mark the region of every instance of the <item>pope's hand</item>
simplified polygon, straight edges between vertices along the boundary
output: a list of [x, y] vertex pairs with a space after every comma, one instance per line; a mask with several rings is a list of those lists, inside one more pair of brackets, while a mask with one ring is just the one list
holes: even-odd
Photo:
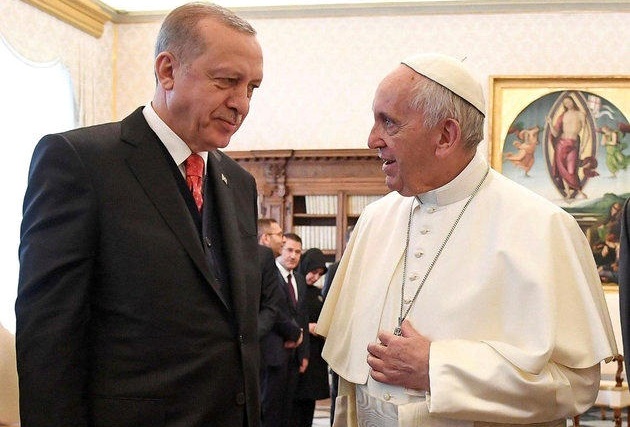
[[397, 336], [390, 332], [380, 331], [378, 335], [379, 342], [368, 344], [368, 354], [367, 361], [371, 369], [371, 375], [373, 379], [380, 382], [418, 390], [430, 391], [429, 370], [429, 353], [431, 341], [416, 331], [409, 321], [405, 320], [402, 324], [402, 336]]

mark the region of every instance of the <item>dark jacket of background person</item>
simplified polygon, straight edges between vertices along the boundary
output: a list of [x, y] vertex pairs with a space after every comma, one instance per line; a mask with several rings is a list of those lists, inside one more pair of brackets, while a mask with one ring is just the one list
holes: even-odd
[[[309, 355], [309, 364], [305, 372], [300, 376], [300, 380], [298, 384], [297, 399], [312, 399], [316, 400], [328, 398], [329, 394], [328, 369], [327, 364], [321, 357], [321, 352], [325, 340], [323, 337], [310, 334]], [[305, 277], [308, 272], [319, 268], [323, 268], [325, 274], [326, 270], [325, 258], [320, 249], [312, 248], [303, 253], [297, 270]], [[305, 304], [309, 323], [316, 323], [318, 319], [323, 303], [323, 298], [320, 289], [313, 285], [307, 285]]]
[[[294, 349], [285, 349], [284, 344], [285, 341], [297, 341], [304, 327], [305, 317], [292, 303], [284, 282], [274, 262], [274, 270], [275, 280], [280, 290], [281, 297], [278, 312], [274, 323], [270, 331], [262, 338], [261, 349], [263, 354], [262, 361], [262, 366], [277, 366], [286, 362], [297, 351]], [[306, 332], [303, 337], [306, 339]]]
[[284, 297], [280, 287], [273, 251], [268, 247], [258, 244], [258, 253], [261, 270], [261, 292], [260, 309], [258, 319], [258, 334], [261, 341], [272, 329], [277, 320], [279, 320], [279, 328], [285, 328], [286, 332], [283, 334], [290, 338], [295, 337], [299, 337], [299, 327], [284, 315], [282, 313], [281, 307]]
[[[282, 295], [276, 320], [271, 330], [261, 340], [262, 361], [261, 381], [262, 401], [262, 423], [264, 427], [288, 427], [291, 414], [291, 408], [289, 404], [295, 391], [300, 363], [303, 358], [308, 356], [309, 341], [308, 332], [308, 320], [306, 315], [304, 302], [306, 291], [306, 285], [304, 277], [294, 271], [293, 277], [298, 289], [298, 304], [294, 305], [288, 290], [287, 285], [274, 261], [276, 280]], [[302, 343], [296, 348], [285, 348], [285, 342], [298, 340], [302, 334]]]
[[630, 199], [625, 202], [620, 221], [621, 222], [619, 264], [619, 287], [620, 309], [620, 316], [622, 333], [623, 351], [626, 373], [630, 365]]
[[[330, 394], [328, 375], [328, 366], [321, 356], [321, 352], [324, 344], [324, 338], [309, 333], [310, 339], [308, 356], [309, 363], [305, 371], [299, 375], [299, 379], [293, 405], [293, 427], [311, 427], [317, 400], [329, 398]], [[311, 272], [318, 270], [323, 274], [327, 272], [324, 254], [318, 248], [311, 248], [303, 253], [297, 271], [306, 278], [306, 295], [304, 302], [308, 318], [308, 323], [316, 323], [323, 304], [323, 299], [320, 289], [313, 284], [309, 284], [307, 275]], [[316, 279], [311, 277], [311, 281]]]

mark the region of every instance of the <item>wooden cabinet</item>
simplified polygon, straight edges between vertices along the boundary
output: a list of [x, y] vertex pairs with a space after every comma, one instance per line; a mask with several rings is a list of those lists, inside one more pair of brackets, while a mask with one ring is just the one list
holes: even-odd
[[345, 149], [341, 150], [281, 150], [239, 151], [225, 152], [237, 161], [255, 177], [258, 187], [259, 211], [260, 217], [271, 217], [277, 220], [285, 232], [294, 232], [302, 237], [305, 249], [317, 246], [333, 259], [340, 259], [345, 245], [345, 237], [348, 227], [355, 224], [362, 209], [366, 204], [385, 194], [389, 191], [385, 183], [385, 177], [381, 170], [382, 163], [375, 150], [363, 149]]

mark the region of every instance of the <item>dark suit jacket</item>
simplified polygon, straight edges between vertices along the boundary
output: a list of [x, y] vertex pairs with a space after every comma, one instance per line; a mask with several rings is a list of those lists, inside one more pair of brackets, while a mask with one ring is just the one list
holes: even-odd
[[[305, 278], [294, 270], [294, 275], [298, 290], [298, 305], [294, 306], [285, 281], [277, 267], [275, 270], [278, 286], [280, 287], [283, 297], [279, 312], [278, 317], [271, 331], [263, 338], [262, 344], [262, 363], [266, 366], [279, 366], [289, 362], [295, 363], [299, 363], [302, 357], [308, 357], [308, 318], [305, 305], [306, 285]], [[300, 334], [300, 328], [303, 328], [303, 341], [297, 350], [288, 350], [284, 348], [284, 342], [288, 340], [294, 341], [298, 339]]]
[[250, 286], [260, 280], [256, 235], [256, 191], [254, 178], [224, 154], [209, 155], [205, 192], [218, 212], [223, 262], [228, 275], [221, 291], [207, 260], [206, 231], [201, 232], [199, 215], [188, 208], [193, 198], [181, 190], [186, 185], [174, 162], [138, 109], [122, 121], [43, 137], [33, 155], [21, 229], [19, 290], [16, 304], [17, 328], [16, 332], [22, 425], [32, 427], [56, 425], [126, 427], [155, 426], [203, 426], [242, 427], [246, 411], [249, 426], [259, 425], [259, 346], [256, 326], [261, 287]]
[[[296, 393], [296, 399], [315, 400], [324, 399], [330, 397], [330, 393], [327, 362], [322, 358], [321, 354], [325, 341], [324, 337], [311, 335], [309, 333], [309, 362], [306, 371], [300, 375], [299, 381]], [[317, 323], [323, 304], [323, 297], [319, 288], [307, 285], [305, 302], [309, 323]]]
[[627, 373], [630, 366], [630, 198], [624, 205], [621, 220], [620, 253], [619, 254], [619, 285], [620, 313], [623, 347], [623, 352]]
[[[284, 295], [278, 282], [277, 269], [273, 252], [270, 248], [259, 244], [258, 249], [259, 260], [261, 269], [261, 297], [259, 314], [258, 319], [259, 320], [258, 331], [259, 338], [261, 339], [269, 333], [278, 319], [281, 308], [284, 301]], [[282, 316], [284, 322], [287, 316]], [[289, 334], [295, 330], [292, 329]]]

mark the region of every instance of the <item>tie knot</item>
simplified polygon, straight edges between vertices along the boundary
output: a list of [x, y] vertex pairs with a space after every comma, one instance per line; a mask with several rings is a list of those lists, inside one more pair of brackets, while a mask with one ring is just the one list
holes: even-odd
[[186, 175], [189, 176], [202, 177], [204, 168], [204, 162], [203, 158], [199, 155], [195, 153], [193, 153], [186, 159], [185, 163]]

